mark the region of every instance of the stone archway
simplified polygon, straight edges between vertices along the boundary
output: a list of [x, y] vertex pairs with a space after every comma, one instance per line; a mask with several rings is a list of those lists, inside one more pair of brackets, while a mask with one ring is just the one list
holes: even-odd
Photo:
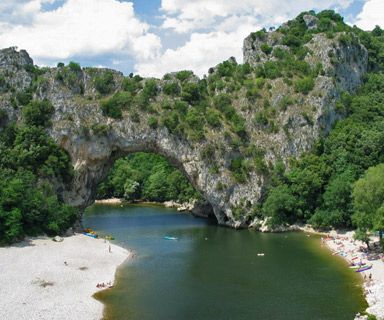
[[54, 125], [51, 133], [60, 146], [67, 150], [72, 160], [75, 171], [75, 179], [68, 190], [63, 191], [62, 195], [65, 202], [83, 209], [94, 202], [98, 185], [107, 175], [114, 162], [118, 159], [130, 153], [139, 152], [149, 152], [162, 155], [185, 175], [192, 185], [212, 207], [216, 218], [219, 224], [228, 224], [229, 220], [226, 214], [224, 203], [228, 197], [228, 191], [216, 191], [217, 178], [209, 172], [209, 168], [204, 161], [200, 158], [199, 151], [184, 141], [170, 134], [166, 128], [154, 130], [144, 126], [140, 127], [133, 125], [130, 120], [116, 121], [109, 119], [112, 129], [106, 134], [101, 136], [91, 133], [78, 135], [79, 128], [59, 128]]

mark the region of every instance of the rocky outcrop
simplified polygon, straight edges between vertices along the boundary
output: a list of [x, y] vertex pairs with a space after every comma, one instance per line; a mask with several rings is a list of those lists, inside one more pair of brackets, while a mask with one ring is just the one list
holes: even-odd
[[[101, 103], [105, 98], [95, 90], [95, 76], [108, 73], [113, 75], [111, 93], [121, 89], [123, 78], [121, 73], [104, 69], [100, 70], [89, 68], [75, 71], [70, 83], [66, 83], [60, 75], [60, 68], [46, 69], [34, 80], [31, 60], [26, 52], [11, 48], [0, 51], [0, 75], [11, 86], [21, 91], [31, 86], [33, 80], [36, 87], [34, 99], [50, 99], [55, 109], [49, 133], [57, 143], [70, 154], [76, 176], [70, 186], [58, 186], [57, 190], [65, 202], [83, 209], [93, 203], [98, 184], [104, 179], [115, 160], [133, 152], [143, 151], [159, 153], [182, 171], [192, 184], [210, 204], [219, 223], [234, 227], [244, 227], [257, 224], [249, 214], [261, 196], [267, 177], [263, 172], [253, 171], [248, 173], [247, 180], [240, 183], [235, 181], [229, 171], [230, 163], [239, 153], [235, 140], [229, 138], [224, 128], [211, 130], [202, 141], [193, 141], [171, 132], [164, 126], [150, 126], [148, 120], [151, 115], [149, 111], [142, 111], [135, 119], [126, 111], [121, 119], [113, 119], [102, 114]], [[267, 166], [271, 166], [280, 158], [287, 164], [290, 157], [298, 157], [304, 152], [309, 150], [317, 139], [328, 132], [334, 123], [342, 114], [337, 112], [335, 104], [343, 91], [354, 91], [360, 84], [367, 67], [367, 51], [356, 39], [351, 42], [344, 42], [341, 34], [330, 40], [322, 34], [318, 34], [307, 44], [308, 52], [304, 59], [312, 66], [321, 64], [323, 71], [315, 80], [315, 87], [308, 95], [300, 95], [282, 78], [273, 79], [268, 85], [270, 103], [277, 110], [274, 130], [267, 130], [262, 126], [256, 126], [252, 120], [255, 112], [259, 107], [258, 102], [251, 108], [245, 108], [245, 90], [240, 90], [232, 106], [246, 119], [245, 126], [249, 144], [263, 150], [263, 160]], [[253, 34], [244, 40], [244, 61], [254, 66], [276, 59], [274, 55], [265, 53], [262, 49], [263, 43], [274, 49], [290, 50], [282, 44], [282, 34], [278, 31], [266, 33], [261, 39]], [[20, 109], [14, 108], [11, 102], [12, 92], [4, 90], [0, 95], [0, 109], [6, 110], [9, 121], [20, 119]], [[287, 109], [278, 108], [284, 97], [292, 94], [296, 98]], [[309, 29], [316, 25], [316, 20], [307, 17], [306, 22]], [[201, 156], [210, 145], [214, 149], [208, 158]], [[155, 80], [160, 91], [166, 80]], [[161, 93], [152, 103], [162, 103]]]

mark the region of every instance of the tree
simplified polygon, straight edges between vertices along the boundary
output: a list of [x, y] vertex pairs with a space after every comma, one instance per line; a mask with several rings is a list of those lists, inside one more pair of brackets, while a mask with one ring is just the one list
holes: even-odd
[[353, 191], [353, 201], [355, 212], [353, 216], [353, 220], [358, 229], [364, 232], [372, 230], [379, 231], [382, 238], [384, 227], [384, 220], [383, 216], [384, 210], [384, 162], [374, 167], [369, 168], [361, 179], [356, 182]]
[[268, 223], [272, 226], [280, 225], [284, 223], [293, 222], [295, 209], [297, 200], [292, 194], [292, 192], [287, 185], [283, 184], [273, 189], [263, 205], [262, 209], [263, 215], [270, 218]]

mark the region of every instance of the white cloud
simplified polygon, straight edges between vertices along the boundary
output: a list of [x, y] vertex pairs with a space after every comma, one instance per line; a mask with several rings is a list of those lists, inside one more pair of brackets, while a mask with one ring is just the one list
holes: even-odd
[[377, 25], [384, 27], [384, 0], [368, 0], [364, 5], [362, 10], [357, 17], [355, 24], [359, 27], [365, 30], [371, 30]]
[[30, 16], [28, 24], [23, 25], [12, 22], [3, 23], [0, 29], [0, 47], [17, 46], [27, 50], [34, 58], [43, 59], [64, 59], [77, 55], [84, 55], [93, 56], [111, 53], [131, 55], [146, 59], [153, 58], [161, 47], [160, 38], [149, 32], [149, 25], [140, 21], [135, 15], [132, 2], [120, 2], [116, 0], [68, 0], [63, 5], [52, 11], [42, 11], [42, 3], [52, 3], [56, 0], [29, 0], [13, 7], [13, 14], [26, 15]]
[[[136, 69], [141, 75], [159, 77], [168, 72], [183, 70], [193, 70], [197, 75], [201, 76], [207, 73], [208, 69], [225, 60], [233, 55], [238, 61], [242, 61], [242, 48], [243, 40], [254, 28], [259, 29], [254, 20], [248, 17], [233, 17], [222, 24], [218, 26], [216, 31], [205, 33], [192, 33], [189, 40], [181, 47], [174, 49], [168, 49], [160, 56], [153, 60], [142, 61], [136, 64]], [[230, 28], [233, 32], [226, 32]]]
[[164, 73], [184, 69], [190, 69], [200, 76], [207, 73], [208, 69], [227, 59], [231, 56], [235, 57], [238, 62], [242, 62], [242, 52], [243, 40], [251, 32], [256, 31], [263, 27], [278, 25], [294, 17], [302, 11], [311, 10], [320, 10], [332, 7], [347, 8], [354, 0], [284, 0], [243, 0], [239, 1], [229, 0], [196, 0], [192, 1], [178, 0], [161, 0], [161, 10], [164, 14], [162, 28], [177, 33], [189, 34], [189, 40], [183, 45], [175, 49], [169, 49], [155, 59], [143, 60], [136, 62], [136, 71], [143, 75], [161, 77]]
[[260, 23], [269, 25], [279, 23], [292, 17], [302, 11], [314, 9], [315, 10], [320, 10], [332, 7], [347, 8], [354, 0], [286, 0], [282, 2], [281, 0], [244, 0], [240, 1], [226, 0], [216, 1], [218, 0], [196, 0], [187, 2], [183, 0], [162, 0], [161, 5], [161, 9], [165, 14], [164, 19], [163, 28], [170, 28], [180, 33], [212, 27], [216, 24], [217, 19], [221, 19], [236, 15], [242, 16], [247, 15], [260, 18]]

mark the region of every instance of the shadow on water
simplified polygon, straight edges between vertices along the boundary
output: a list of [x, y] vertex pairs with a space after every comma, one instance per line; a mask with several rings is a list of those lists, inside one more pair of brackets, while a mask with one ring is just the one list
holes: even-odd
[[[352, 319], [355, 314], [366, 307], [359, 277], [348, 269], [343, 261], [331, 256], [325, 248], [321, 248], [319, 239], [313, 236], [309, 238], [300, 233], [272, 234], [263, 234], [248, 230], [237, 231], [208, 224], [205, 220], [192, 217], [169, 209], [148, 207], [102, 208], [95, 205], [85, 217], [84, 223], [93, 229], [114, 235], [118, 244], [135, 249], [138, 253], [138, 258], [125, 264], [118, 269], [116, 286], [111, 290], [100, 292], [95, 296], [106, 305], [105, 319], [141, 319], [294, 319]], [[178, 237], [180, 241], [167, 241], [162, 238], [166, 234]], [[259, 257], [257, 253], [265, 253]]]

